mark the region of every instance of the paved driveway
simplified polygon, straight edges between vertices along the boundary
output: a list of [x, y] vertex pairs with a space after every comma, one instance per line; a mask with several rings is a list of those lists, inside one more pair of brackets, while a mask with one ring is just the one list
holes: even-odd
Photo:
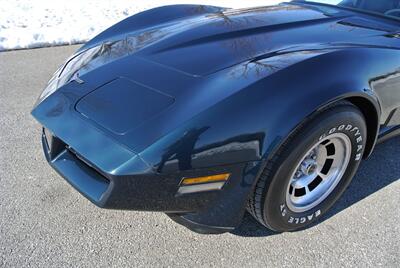
[[307, 230], [295, 233], [274, 234], [263, 228], [247, 215], [238, 229], [232, 233], [216, 236], [198, 235], [174, 223], [162, 213], [127, 212], [98, 209], [69, 186], [45, 163], [40, 144], [40, 127], [29, 114], [31, 107], [48, 79], [62, 61], [74, 51], [77, 47], [60, 47], [13, 52], [0, 53], [0, 267], [39, 266], [43, 267], [80, 266], [208, 266], [249, 266], [273, 267], [278, 266], [369, 266], [400, 267], [400, 138], [396, 138], [378, 146], [370, 160], [365, 161], [349, 189], [339, 203], [321, 224]]

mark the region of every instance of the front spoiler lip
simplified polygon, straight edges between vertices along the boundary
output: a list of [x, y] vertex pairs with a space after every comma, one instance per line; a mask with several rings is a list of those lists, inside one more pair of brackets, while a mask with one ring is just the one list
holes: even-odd
[[[172, 174], [147, 173], [130, 175], [115, 175], [99, 170], [96, 166], [87, 164], [88, 160], [84, 161], [60, 139], [56, 137], [52, 139], [59, 142], [63, 145], [49, 148], [44, 131], [42, 137], [43, 149], [48, 162], [67, 182], [98, 207], [113, 209], [166, 212], [175, 222], [183, 225], [193, 231], [204, 234], [215, 234], [229, 232], [239, 225], [244, 214], [247, 199], [258, 173], [259, 162], [251, 162], [238, 164], [230, 166], [221, 166], [198, 170], [183, 171]], [[228, 173], [233, 174], [221, 190], [180, 195], [176, 196], [182, 177], [211, 175], [217, 173]], [[56, 152], [51, 151], [56, 148]]]
[[167, 217], [168, 216], [175, 222], [184, 226], [190, 230], [200, 234], [222, 234], [227, 232], [231, 232], [236, 228], [228, 226], [226, 227], [207, 225], [192, 221], [192, 220], [186, 218], [184, 214], [179, 214], [167, 213]]

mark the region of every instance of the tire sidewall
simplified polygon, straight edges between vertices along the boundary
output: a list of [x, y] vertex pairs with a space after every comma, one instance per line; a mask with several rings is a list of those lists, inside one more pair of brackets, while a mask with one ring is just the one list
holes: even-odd
[[[264, 220], [273, 230], [282, 230], [291, 231], [304, 228], [320, 218], [337, 200], [342, 194], [350, 183], [358, 168], [364, 152], [367, 137], [365, 121], [363, 116], [357, 109], [350, 106], [344, 106], [330, 111], [312, 120], [298, 132], [292, 140], [287, 144], [288, 148], [294, 147], [287, 156], [283, 157], [283, 161], [275, 173], [271, 180], [264, 203]], [[315, 207], [307, 211], [300, 213], [294, 212], [290, 210], [286, 203], [286, 192], [292, 175], [297, 165], [304, 158], [304, 153], [308, 151], [319, 141], [330, 135], [337, 133], [342, 133], [348, 136], [352, 145], [350, 161], [344, 174], [338, 184], [325, 200]]]

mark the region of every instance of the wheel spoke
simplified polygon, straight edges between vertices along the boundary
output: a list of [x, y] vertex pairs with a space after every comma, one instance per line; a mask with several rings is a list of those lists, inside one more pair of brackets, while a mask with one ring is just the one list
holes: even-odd
[[308, 186], [305, 187], [306, 191], [306, 195], [310, 193], [310, 190]]
[[318, 176], [322, 178], [323, 180], [327, 180], [325, 179], [329, 178], [329, 176], [321, 173], [318, 173]]
[[[296, 171], [303, 175], [299, 177], [295, 176], [296, 172], [293, 172], [292, 178], [290, 184], [293, 189], [291, 193], [287, 192], [287, 202], [288, 206], [292, 211], [301, 212], [307, 211], [321, 203], [335, 188], [345, 172], [350, 159], [351, 149], [351, 142], [348, 136], [342, 133], [334, 133], [316, 144], [308, 151], [297, 165]], [[304, 191], [300, 196], [299, 191]], [[296, 189], [298, 190], [296, 196]]]

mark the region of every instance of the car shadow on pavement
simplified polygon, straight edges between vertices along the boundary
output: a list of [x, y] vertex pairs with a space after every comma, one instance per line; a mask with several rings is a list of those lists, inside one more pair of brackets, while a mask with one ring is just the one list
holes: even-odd
[[[400, 161], [400, 137], [396, 137], [381, 144], [377, 145], [373, 153], [369, 159], [362, 162], [360, 168], [349, 187], [343, 195], [330, 211], [319, 220], [314, 226], [334, 216], [347, 208], [382, 189], [400, 179], [400, 165], [398, 164]], [[240, 226], [230, 233], [235, 235], [247, 237], [257, 237], [270, 236], [278, 233], [276, 233], [269, 230], [256, 221], [249, 213], [246, 213]]]

